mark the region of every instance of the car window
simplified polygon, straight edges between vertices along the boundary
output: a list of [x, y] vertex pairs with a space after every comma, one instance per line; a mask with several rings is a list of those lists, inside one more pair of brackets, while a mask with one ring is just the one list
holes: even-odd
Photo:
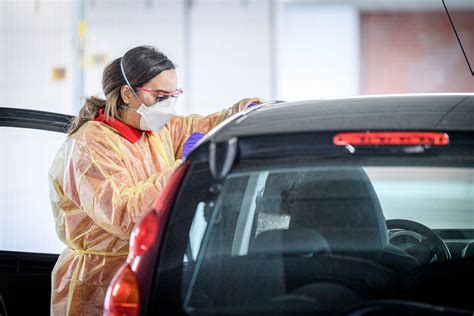
[[[185, 310], [199, 312], [221, 312], [243, 310], [254, 311], [263, 306], [278, 306], [278, 302], [287, 302], [290, 306], [293, 293], [299, 290], [298, 286], [314, 282], [313, 278], [335, 280], [343, 274], [355, 273], [348, 279], [359, 287], [375, 290], [386, 285], [378, 284], [388, 270], [379, 266], [385, 264], [381, 258], [386, 255], [391, 269], [411, 269], [413, 263], [401, 248], [394, 253], [381, 253], [388, 245], [390, 236], [385, 223], [386, 219], [407, 219], [415, 221], [434, 229], [474, 229], [474, 168], [447, 168], [386, 166], [382, 167], [360, 166], [343, 167], [339, 166], [305, 167], [296, 167], [245, 172], [237, 172], [228, 176], [217, 200], [207, 216], [203, 216], [202, 210], [204, 205], [197, 207], [192, 227], [200, 226], [199, 247], [193, 247], [194, 268], [184, 272], [193, 274], [184, 278], [183, 299]], [[345, 288], [341, 292], [341, 296], [353, 293]], [[363, 261], [373, 257], [378, 259], [370, 263]], [[328, 258], [327, 254], [335, 254], [343, 256]], [[339, 300], [332, 300], [335, 305]]]
[[48, 172], [58, 149], [65, 138], [65, 134], [41, 130], [9, 127], [0, 127], [0, 228], [0, 250], [41, 253], [60, 253], [64, 248], [56, 233], [54, 220], [49, 200], [48, 185]]
[[365, 169], [375, 189], [386, 219], [393, 219], [400, 218], [407, 219], [422, 223], [432, 229], [465, 229], [474, 228], [474, 170], [463, 168], [393, 168], [371, 167]]

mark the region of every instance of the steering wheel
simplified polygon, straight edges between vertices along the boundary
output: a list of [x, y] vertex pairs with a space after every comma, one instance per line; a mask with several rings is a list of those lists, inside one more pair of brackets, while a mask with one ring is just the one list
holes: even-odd
[[401, 248], [417, 259], [420, 265], [435, 260], [440, 261], [452, 259], [448, 246], [438, 234], [426, 226], [414, 221], [402, 219], [392, 219], [385, 222], [389, 231], [389, 237], [390, 243]]

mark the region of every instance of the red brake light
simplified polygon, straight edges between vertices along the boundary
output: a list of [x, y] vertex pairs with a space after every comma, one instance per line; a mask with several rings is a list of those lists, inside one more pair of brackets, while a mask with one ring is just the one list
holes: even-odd
[[381, 145], [390, 146], [417, 145], [428, 145], [443, 146], [449, 144], [449, 137], [446, 133], [440, 132], [388, 132], [345, 132], [336, 134], [333, 138], [333, 143], [338, 146], [347, 146], [345, 145], [362, 146]]
[[152, 248], [156, 240], [156, 239], [160, 225], [159, 221], [158, 216], [155, 211], [150, 211], [136, 226], [133, 231], [130, 239], [129, 252], [128, 256], [127, 261], [131, 266], [132, 271], [136, 272], [140, 258], [148, 251]]
[[135, 274], [130, 269], [128, 265], [124, 265], [118, 272], [112, 281], [108, 289], [105, 301], [105, 306], [104, 315], [111, 316], [138, 316], [140, 296], [138, 285]]

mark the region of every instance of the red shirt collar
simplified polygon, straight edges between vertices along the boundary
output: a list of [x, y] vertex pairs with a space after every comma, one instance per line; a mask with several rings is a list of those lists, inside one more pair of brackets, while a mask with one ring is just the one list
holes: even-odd
[[100, 109], [97, 117], [94, 121], [102, 122], [112, 127], [118, 131], [122, 136], [132, 143], [134, 143], [139, 140], [143, 133], [144, 132], [151, 136], [152, 132], [150, 131], [142, 131], [134, 128], [124, 123], [119, 120], [113, 118], [109, 118], [109, 120], [106, 120], [104, 112], [104, 109]]

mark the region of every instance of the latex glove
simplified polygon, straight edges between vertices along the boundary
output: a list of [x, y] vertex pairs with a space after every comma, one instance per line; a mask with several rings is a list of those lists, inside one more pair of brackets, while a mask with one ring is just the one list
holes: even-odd
[[187, 157], [196, 144], [205, 134], [198, 132], [196, 132], [192, 134], [191, 135], [183, 145], [182, 155], [182, 159], [186, 159], [184, 158]]

